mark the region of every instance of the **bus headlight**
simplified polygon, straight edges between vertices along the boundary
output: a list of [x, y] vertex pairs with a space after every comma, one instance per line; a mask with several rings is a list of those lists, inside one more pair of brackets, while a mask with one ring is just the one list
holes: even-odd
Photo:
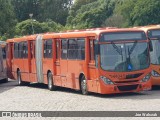
[[160, 77], [160, 74], [157, 72], [153, 70], [152, 69], [152, 73], [151, 71], [152, 76], [156, 77]]
[[139, 82], [146, 82], [150, 79], [151, 75], [152, 74], [148, 74]]
[[109, 79], [103, 76], [100, 76], [100, 79], [103, 80], [104, 83], [109, 85], [113, 85], [114, 83]]

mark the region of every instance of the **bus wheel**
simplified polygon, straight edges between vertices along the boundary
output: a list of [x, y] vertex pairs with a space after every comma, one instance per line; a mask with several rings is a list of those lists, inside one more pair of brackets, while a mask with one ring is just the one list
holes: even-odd
[[87, 82], [84, 76], [81, 81], [81, 91], [83, 95], [87, 95], [88, 93], [87, 84]]
[[23, 85], [24, 82], [23, 82], [21, 78], [21, 74], [19, 70], [17, 73], [17, 75], [18, 85], [21, 85], [19, 86]]
[[4, 82], [7, 83], [8, 82], [8, 78], [3, 79]]
[[48, 73], [48, 77], [47, 75], [48, 81], [48, 88], [51, 92], [52, 91], [56, 90], [56, 86], [54, 86], [52, 73]]

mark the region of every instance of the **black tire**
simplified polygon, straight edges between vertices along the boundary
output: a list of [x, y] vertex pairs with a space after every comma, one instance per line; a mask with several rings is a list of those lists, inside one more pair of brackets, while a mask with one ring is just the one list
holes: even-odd
[[48, 89], [51, 91], [55, 91], [56, 89], [56, 87], [53, 82], [53, 78], [52, 73], [48, 73], [47, 80], [48, 78]]
[[87, 82], [85, 78], [86, 77], [82, 77], [81, 82], [81, 91], [83, 95], [88, 95], [88, 93]]
[[24, 85], [24, 83], [21, 78], [21, 74], [19, 70], [17, 73], [17, 77], [18, 85], [20, 86]]
[[4, 78], [6, 79], [3, 79], [4, 83], [7, 83], [8, 82], [8, 78]]
[[4, 80], [3, 78], [0, 82], [3, 83], [7, 83], [8, 81], [8, 79], [6, 77]]

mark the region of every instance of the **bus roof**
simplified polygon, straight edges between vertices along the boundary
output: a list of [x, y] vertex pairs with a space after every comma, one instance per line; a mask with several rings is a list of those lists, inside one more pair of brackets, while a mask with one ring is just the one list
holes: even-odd
[[124, 32], [139, 31], [145, 31], [139, 28], [113, 28], [109, 27], [107, 28], [96, 28], [81, 30], [76, 30], [63, 32], [57, 33], [49, 33], [39, 34], [35, 35], [25, 36], [18, 38], [8, 39], [7, 42], [16, 42], [14, 41], [18, 42], [31, 40], [35, 40], [38, 35], [42, 35], [43, 37], [43, 39], [58, 38], [74, 38], [83, 37], [90, 36], [92, 37], [97, 36], [102, 33], [107, 32]]
[[18, 42], [31, 40], [35, 40], [37, 36], [38, 35], [28, 35], [30, 36], [25, 36], [17, 38], [8, 39], [6, 42], [16, 42], [14, 41]]
[[135, 28], [141, 28], [139, 29], [146, 31], [144, 32], [148, 32], [148, 30], [160, 29], [160, 25], [150, 25], [146, 26], [142, 26], [134, 27]]

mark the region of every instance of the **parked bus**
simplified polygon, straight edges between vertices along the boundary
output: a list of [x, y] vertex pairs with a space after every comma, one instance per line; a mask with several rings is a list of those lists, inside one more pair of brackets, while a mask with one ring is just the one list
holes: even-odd
[[6, 65], [6, 45], [5, 44], [7, 43], [0, 41], [0, 80], [4, 80], [2, 81], [7, 82], [8, 81], [6, 71], [7, 70]]
[[155, 85], [160, 85], [160, 25], [151, 25], [149, 26], [148, 26], [140, 27], [147, 32], [146, 33], [150, 40], [152, 44], [152, 49], [150, 53], [151, 60], [152, 76], [152, 84]]
[[27, 82], [32, 82], [48, 84], [49, 90], [55, 90], [57, 86], [69, 88], [77, 90], [81, 90], [82, 94], [86, 94], [89, 92], [93, 92], [103, 94], [108, 94], [128, 92], [138, 92], [144, 90], [150, 90], [151, 88], [150, 74], [151, 70], [150, 65], [149, 47], [148, 40], [144, 31], [136, 29], [124, 29], [100, 28], [98, 29], [78, 30], [61, 33], [54, 33], [39, 35], [28, 36], [24, 37], [7, 40], [8, 48], [7, 52], [10, 54], [7, 57], [8, 69], [10, 76], [19, 81], [19, 86]]

